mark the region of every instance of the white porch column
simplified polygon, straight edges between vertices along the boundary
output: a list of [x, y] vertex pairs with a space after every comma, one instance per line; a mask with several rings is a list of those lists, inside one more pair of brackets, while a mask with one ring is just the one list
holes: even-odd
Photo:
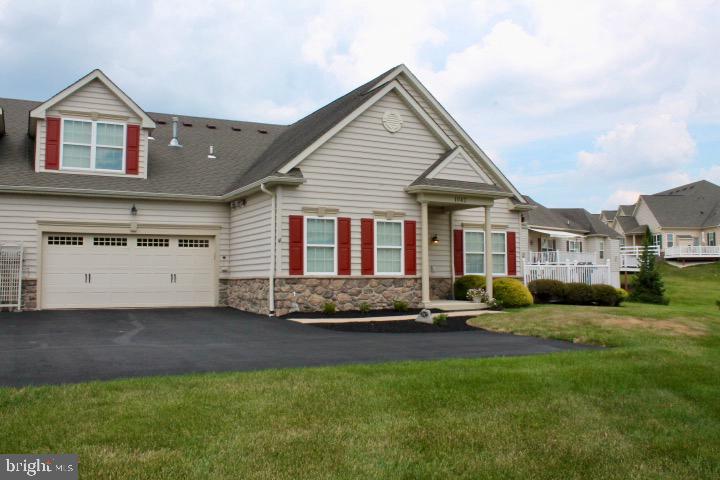
[[428, 206], [427, 202], [421, 202], [421, 281], [422, 303], [425, 304], [430, 302], [430, 280], [429, 247], [429, 229]]
[[489, 298], [493, 298], [493, 281], [492, 242], [492, 229], [491, 206], [484, 206], [485, 226], [485, 231], [484, 235], [485, 239], [484, 243], [485, 249], [484, 253], [485, 261], [486, 292]]

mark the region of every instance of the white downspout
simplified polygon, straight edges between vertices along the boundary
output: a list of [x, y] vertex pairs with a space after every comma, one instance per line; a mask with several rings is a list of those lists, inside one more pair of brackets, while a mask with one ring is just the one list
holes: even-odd
[[264, 193], [270, 195], [271, 199], [271, 210], [270, 233], [270, 250], [269, 273], [269, 284], [268, 299], [269, 315], [273, 316], [275, 311], [274, 302], [275, 265], [276, 261], [276, 196], [274, 191], [268, 190], [264, 184], [260, 184], [260, 190]]

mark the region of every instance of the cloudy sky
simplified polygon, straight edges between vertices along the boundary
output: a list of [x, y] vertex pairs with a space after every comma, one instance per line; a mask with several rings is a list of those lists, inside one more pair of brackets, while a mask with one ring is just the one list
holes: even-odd
[[701, 178], [720, 181], [720, 0], [480, 1], [476, 2], [330, 1], [305, 2], [241, 1], [60, 1], [0, 0], [0, 97], [43, 100], [94, 68], [101, 68], [146, 110], [235, 119], [290, 123], [394, 65], [405, 62], [523, 192], [550, 206], [583, 206], [593, 211], [635, 201], [638, 192], [650, 193]]

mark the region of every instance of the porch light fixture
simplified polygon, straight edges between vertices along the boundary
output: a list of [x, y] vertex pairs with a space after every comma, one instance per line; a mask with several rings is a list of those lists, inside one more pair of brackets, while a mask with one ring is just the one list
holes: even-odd
[[440, 243], [438, 237], [436, 233], [432, 238], [431, 241], [433, 245], [438, 245]]
[[133, 216], [137, 216], [138, 210], [135, 204], [133, 204], [130, 210], [131, 215]]

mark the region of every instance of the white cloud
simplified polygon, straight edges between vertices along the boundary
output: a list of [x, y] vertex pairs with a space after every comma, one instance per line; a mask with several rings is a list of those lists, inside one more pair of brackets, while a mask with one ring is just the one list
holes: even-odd
[[625, 205], [634, 204], [638, 199], [642, 192], [635, 191], [621, 190], [617, 190], [612, 193], [606, 202], [605, 207], [608, 209], [614, 209], [618, 207], [618, 205]]
[[597, 175], [606, 178], [626, 177], [640, 174], [645, 175], [673, 171], [686, 165], [691, 162], [696, 152], [696, 145], [684, 122], [675, 120], [668, 115], [658, 115], [633, 124], [621, 124], [598, 138], [596, 142], [597, 149], [592, 152], [583, 151], [579, 153], [578, 168], [597, 179]]

